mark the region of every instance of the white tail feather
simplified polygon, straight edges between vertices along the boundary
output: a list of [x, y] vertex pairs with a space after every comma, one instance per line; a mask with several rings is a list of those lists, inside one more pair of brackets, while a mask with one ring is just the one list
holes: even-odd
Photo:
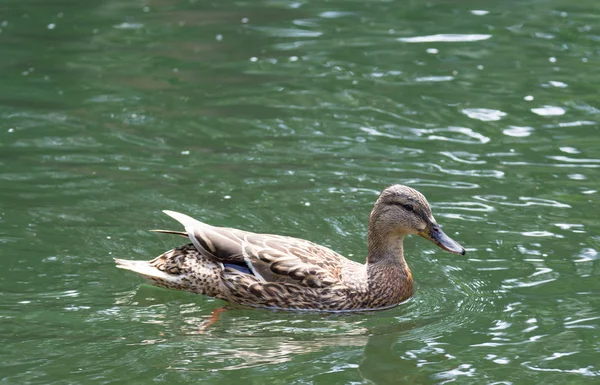
[[180, 277], [168, 274], [150, 265], [147, 261], [131, 260], [127, 260], [115, 258], [114, 259], [116, 263], [116, 267], [123, 269], [132, 271], [147, 279], [155, 278], [169, 282], [177, 283], [181, 280]]

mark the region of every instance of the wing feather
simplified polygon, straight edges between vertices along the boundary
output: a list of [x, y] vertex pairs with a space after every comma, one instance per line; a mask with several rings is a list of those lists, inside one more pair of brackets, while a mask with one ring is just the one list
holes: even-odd
[[202, 253], [223, 263], [245, 263], [259, 280], [265, 282], [283, 282], [296, 284], [314, 288], [319, 288], [341, 283], [342, 279], [341, 273], [344, 258], [330, 249], [305, 240], [289, 237], [265, 234], [258, 234], [236, 229], [216, 227], [198, 221], [186, 215], [166, 210], [164, 212], [181, 223], [184, 227], [188, 236], [196, 248]]

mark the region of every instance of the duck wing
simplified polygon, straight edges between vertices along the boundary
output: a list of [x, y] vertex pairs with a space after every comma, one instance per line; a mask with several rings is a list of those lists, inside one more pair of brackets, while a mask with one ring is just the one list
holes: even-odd
[[266, 282], [292, 283], [314, 288], [325, 287], [342, 283], [342, 268], [346, 259], [337, 253], [328, 248], [297, 238], [266, 234], [259, 234], [236, 229], [212, 226], [196, 220], [186, 215], [172, 211], [162, 211], [181, 223], [185, 228], [187, 235], [197, 249], [203, 254], [223, 264], [226, 268], [231, 265], [246, 266], [259, 281]]

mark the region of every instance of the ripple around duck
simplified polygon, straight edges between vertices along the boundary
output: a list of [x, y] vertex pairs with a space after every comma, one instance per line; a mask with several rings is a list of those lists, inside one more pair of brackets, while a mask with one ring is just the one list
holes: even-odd
[[[474, 322], [492, 302], [492, 293], [487, 291], [485, 282], [464, 278], [468, 273], [458, 266], [442, 265], [429, 254], [421, 265], [429, 267], [418, 273], [416, 296], [396, 308], [380, 312], [339, 314], [300, 313], [290, 312], [247, 309], [226, 305], [229, 310], [222, 313], [218, 322], [205, 328], [213, 310], [224, 304], [220, 301], [142, 286], [133, 293], [125, 292], [118, 296], [114, 307], [92, 312], [88, 321], [95, 325], [105, 323], [128, 323], [130, 332], [125, 341], [129, 346], [155, 346], [145, 350], [145, 354], [167, 356], [165, 364], [170, 370], [181, 371], [195, 370], [210, 371], [237, 370], [291, 362], [300, 364], [317, 351], [322, 358], [342, 347], [353, 349], [371, 359], [368, 346], [378, 342], [383, 335], [388, 342], [387, 349], [405, 349], [403, 354], [416, 356], [424, 363], [440, 354], [446, 354], [445, 347], [435, 342]], [[439, 282], [427, 283], [424, 277], [432, 277]], [[144, 333], [136, 333], [136, 329], [143, 329]]]
[[[222, 305], [222, 302], [180, 293], [166, 293], [158, 289], [142, 287], [134, 294], [126, 293], [118, 299], [117, 306], [93, 317], [89, 322], [133, 322], [134, 328], [136, 324], [144, 325], [145, 334], [135, 333], [126, 339], [129, 346], [149, 346], [145, 354], [167, 356], [168, 368], [177, 371], [222, 371], [248, 369], [290, 362], [299, 365], [315, 353], [326, 358], [342, 345], [347, 355], [352, 351], [363, 352], [378, 341], [378, 336], [385, 336], [389, 343], [388, 349], [405, 349], [404, 354], [417, 357], [424, 363], [435, 360], [435, 354], [450, 354], [448, 349], [436, 342], [474, 322], [492, 301], [493, 294], [486, 290], [485, 283], [472, 278], [461, 264], [443, 266], [426, 251], [426, 262], [414, 268], [417, 279], [417, 293], [413, 299], [391, 310], [364, 314], [321, 314], [282, 312], [233, 308], [221, 314], [220, 321], [204, 330], [200, 328], [206, 323], [212, 310]], [[370, 201], [379, 191], [366, 188], [331, 187], [328, 192], [347, 196], [344, 201], [351, 205], [364, 200]], [[442, 185], [447, 188], [457, 188], [451, 183], [423, 180], [425, 184]], [[473, 188], [473, 184], [459, 184], [458, 188]], [[478, 201], [462, 207], [483, 206]], [[303, 228], [305, 224], [300, 223], [298, 227]], [[403, 342], [409, 342], [406, 349]]]

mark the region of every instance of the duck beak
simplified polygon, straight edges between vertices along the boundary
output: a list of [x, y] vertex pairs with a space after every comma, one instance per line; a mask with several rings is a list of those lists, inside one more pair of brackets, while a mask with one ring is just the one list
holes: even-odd
[[428, 228], [423, 231], [418, 233], [422, 237], [431, 241], [437, 245], [437, 246], [446, 251], [457, 254], [465, 255], [466, 251], [462, 246], [445, 234], [437, 224], [431, 224]]

